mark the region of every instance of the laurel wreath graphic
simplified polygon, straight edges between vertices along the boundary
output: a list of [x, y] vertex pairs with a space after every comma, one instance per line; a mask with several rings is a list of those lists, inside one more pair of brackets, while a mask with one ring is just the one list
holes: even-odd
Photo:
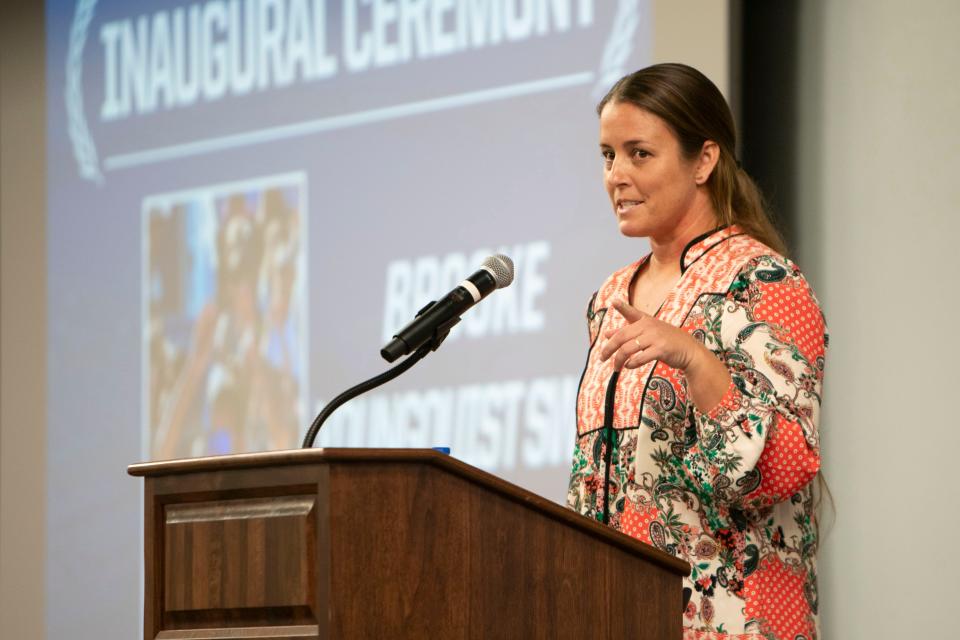
[[88, 28], [93, 16], [96, 0], [78, 0], [70, 31], [68, 51], [66, 63], [66, 78], [65, 99], [67, 114], [68, 133], [73, 144], [74, 156], [79, 166], [81, 177], [103, 184], [103, 176], [100, 169], [97, 151], [88, 126], [84, 109], [82, 77], [83, 51], [86, 42]]
[[596, 83], [592, 92], [593, 97], [598, 100], [604, 96], [611, 86], [624, 75], [624, 66], [632, 53], [635, 35], [641, 19], [640, 14], [639, 0], [619, 0], [611, 31], [605, 46]]

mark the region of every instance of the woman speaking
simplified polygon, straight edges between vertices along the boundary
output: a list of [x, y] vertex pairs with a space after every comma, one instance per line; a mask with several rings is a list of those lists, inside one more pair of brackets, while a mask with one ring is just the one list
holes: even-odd
[[683, 615], [684, 639], [811, 639], [817, 636], [816, 554], [818, 539], [813, 483], [820, 466], [818, 423], [827, 334], [819, 304], [799, 269], [785, 257], [781, 239], [767, 217], [758, 190], [735, 160], [735, 131], [731, 113], [719, 90], [697, 70], [678, 64], [660, 64], [622, 78], [598, 105], [605, 186], [622, 235], [649, 239], [650, 254], [611, 275], [591, 298], [587, 312], [590, 348], [577, 399], [577, 440], [568, 496], [571, 508], [689, 562], [693, 572], [684, 580], [691, 596]]

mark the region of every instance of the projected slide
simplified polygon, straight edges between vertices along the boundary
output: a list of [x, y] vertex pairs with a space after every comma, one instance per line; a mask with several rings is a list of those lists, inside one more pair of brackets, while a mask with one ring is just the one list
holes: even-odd
[[[318, 409], [342, 390], [387, 368], [378, 350], [428, 302], [445, 294], [492, 253], [503, 252], [516, 262], [516, 281], [467, 312], [442, 348], [395, 381], [342, 407], [319, 433], [318, 446], [450, 447], [452, 455], [554, 500], [563, 500], [573, 445], [575, 398], [589, 340], [584, 312], [590, 295], [611, 271], [640, 257], [645, 244], [621, 239], [602, 186], [595, 103], [617, 78], [650, 62], [652, 24], [648, 0], [211, 0], [207, 1], [47, 0], [49, 388], [49, 634], [67, 636], [76, 619], [88, 619], [89, 637], [131, 638], [138, 634], [140, 486], [122, 473], [134, 461], [296, 447]], [[77, 595], [107, 589], [116, 596], [93, 602]], [[81, 576], [95, 576], [100, 585], [80, 585]]]
[[164, 459], [186, 455], [224, 454], [237, 451], [293, 448], [298, 440], [306, 398], [305, 286], [302, 205], [306, 201], [303, 175], [274, 177], [146, 198], [143, 207], [146, 244], [143, 287], [149, 329], [144, 332], [144, 385], [149, 396], [145, 430], [151, 458]]

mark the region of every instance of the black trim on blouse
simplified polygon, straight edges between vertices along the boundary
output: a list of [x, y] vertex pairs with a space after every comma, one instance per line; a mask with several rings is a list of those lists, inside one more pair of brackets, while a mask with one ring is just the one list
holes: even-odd
[[685, 264], [685, 257], [689, 249], [710, 237], [712, 235], [730, 226], [731, 225], [721, 225], [705, 233], [698, 236], [690, 241], [684, 248], [681, 254], [680, 259], [681, 274], [685, 272], [688, 267]]

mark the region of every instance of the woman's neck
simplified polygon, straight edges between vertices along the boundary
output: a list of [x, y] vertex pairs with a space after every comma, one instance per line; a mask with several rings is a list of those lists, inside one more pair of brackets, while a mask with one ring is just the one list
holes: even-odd
[[716, 217], [711, 213], [707, 215], [700, 215], [684, 221], [672, 230], [670, 234], [663, 236], [649, 238], [651, 253], [649, 268], [651, 272], [680, 271], [680, 261], [681, 255], [689, 243], [696, 238], [715, 229], [718, 225]]

